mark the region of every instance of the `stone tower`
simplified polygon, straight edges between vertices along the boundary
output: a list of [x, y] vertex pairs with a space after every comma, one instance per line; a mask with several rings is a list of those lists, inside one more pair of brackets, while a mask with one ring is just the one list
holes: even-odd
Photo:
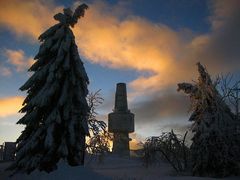
[[108, 115], [108, 131], [114, 134], [113, 145], [113, 154], [117, 154], [121, 156], [128, 156], [130, 155], [129, 142], [130, 141], [129, 134], [130, 133], [134, 132], [134, 114], [130, 112], [128, 108], [127, 97], [126, 84], [124, 83], [118, 83], [116, 88], [115, 101], [115, 106], [113, 112]]

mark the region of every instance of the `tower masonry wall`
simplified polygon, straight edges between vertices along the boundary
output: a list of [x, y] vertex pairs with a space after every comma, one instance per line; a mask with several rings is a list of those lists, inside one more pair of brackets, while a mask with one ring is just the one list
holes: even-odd
[[134, 114], [130, 112], [126, 113], [117, 112], [113, 112], [108, 115], [109, 122], [108, 125], [108, 131], [111, 132], [123, 132], [130, 133], [134, 132]]

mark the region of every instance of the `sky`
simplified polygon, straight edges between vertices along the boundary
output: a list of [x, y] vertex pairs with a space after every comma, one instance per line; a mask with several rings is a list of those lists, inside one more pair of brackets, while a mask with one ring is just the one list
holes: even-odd
[[135, 132], [131, 136], [134, 142], [142, 140], [149, 136], [155, 136], [171, 129], [181, 132], [185, 131], [191, 125], [188, 121], [189, 113], [189, 99], [182, 93], [177, 92], [177, 83], [194, 81], [197, 77], [196, 63], [201, 62], [212, 76], [230, 73], [234, 75], [235, 80], [240, 78], [240, 0], [234, 0], [120, 0], [89, 0], [83, 1], [65, 0], [0, 0], [0, 144], [5, 141], [15, 141], [25, 127], [15, 124], [22, 115], [18, 111], [27, 93], [19, 91], [19, 87], [32, 75], [27, 70], [34, 61], [33, 57], [37, 54], [40, 43], [37, 39], [39, 35], [57, 22], [52, 18], [56, 13], [61, 12], [64, 7], [74, 8], [83, 2], [88, 4], [89, 8], [86, 12], [85, 17], [80, 19], [77, 25], [73, 28], [79, 52], [90, 80], [89, 91], [94, 92], [101, 89], [101, 94], [105, 101], [98, 109], [99, 119], [107, 122], [107, 114], [111, 112], [114, 106], [114, 95], [117, 82], [125, 82], [127, 86], [129, 108], [135, 115]]

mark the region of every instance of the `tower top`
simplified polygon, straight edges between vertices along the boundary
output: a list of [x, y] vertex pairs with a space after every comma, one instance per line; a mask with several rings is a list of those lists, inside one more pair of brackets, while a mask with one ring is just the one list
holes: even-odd
[[128, 110], [127, 95], [126, 84], [124, 83], [118, 83], [116, 87], [115, 101], [115, 105], [114, 112], [127, 112]]

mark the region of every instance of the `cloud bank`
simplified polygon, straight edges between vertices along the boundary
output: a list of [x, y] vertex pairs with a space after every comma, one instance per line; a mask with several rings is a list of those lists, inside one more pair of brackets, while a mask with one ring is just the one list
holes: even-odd
[[[85, 16], [77, 25], [74, 29], [78, 46], [81, 54], [91, 62], [112, 68], [127, 68], [136, 70], [140, 72], [150, 72], [148, 76], [143, 75], [131, 83], [131, 87], [139, 91], [154, 90], [158, 90], [194, 76], [194, 65], [197, 61], [201, 61], [214, 73], [231, 70], [239, 64], [237, 57], [239, 57], [239, 52], [238, 48], [240, 42], [239, 27], [240, 8], [238, 0], [231, 0], [227, 1], [221, 0], [214, 0], [210, 3], [210, 8], [212, 15], [209, 19], [211, 26], [211, 31], [206, 34], [196, 35], [190, 30], [177, 31], [161, 23], [154, 23], [146, 19], [131, 14], [131, 12], [125, 11], [124, 3], [115, 5], [111, 5], [101, 1], [96, 1], [89, 5], [90, 7]], [[16, 8], [16, 0], [10, 2], [3, 0], [0, 7], [0, 24], [11, 29], [15, 33], [19, 36], [27, 36], [35, 38], [45, 29], [54, 23], [52, 16], [63, 8], [58, 6], [52, 1], [45, 2], [40, 0], [28, 1], [24, 1]]]
[[62, 10], [62, 7], [56, 7], [53, 1], [51, 0], [47, 1], [41, 0], [21, 0], [23, 1], [15, 0], [1, 0], [0, 3], [0, 26], [3, 26], [7, 28], [19, 37], [30, 37], [30, 40], [35, 41], [36, 41], [36, 39], [43, 31], [45, 29], [55, 22], [54, 21], [52, 17], [55, 12], [58, 12]]

